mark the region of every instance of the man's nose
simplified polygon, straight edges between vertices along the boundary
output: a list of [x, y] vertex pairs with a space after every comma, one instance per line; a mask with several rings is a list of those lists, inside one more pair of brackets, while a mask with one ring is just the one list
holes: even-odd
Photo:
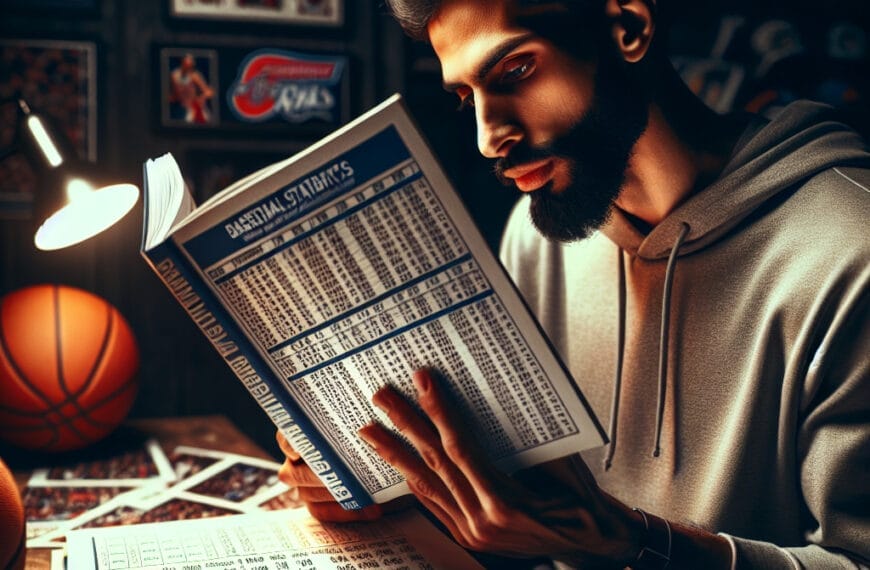
[[505, 157], [509, 153], [511, 148], [522, 139], [522, 131], [518, 124], [513, 120], [504, 103], [495, 98], [475, 97], [475, 115], [477, 126], [478, 149], [484, 157], [493, 159]]

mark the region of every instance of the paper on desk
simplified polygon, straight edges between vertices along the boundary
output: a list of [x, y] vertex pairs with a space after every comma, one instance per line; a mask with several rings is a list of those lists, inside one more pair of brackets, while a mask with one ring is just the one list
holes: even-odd
[[338, 569], [343, 568], [475, 569], [482, 568], [471, 556], [451, 541], [417, 512], [412, 510], [386, 517], [376, 522], [344, 524], [320, 524], [302, 508], [208, 519], [77, 530], [67, 535], [68, 567], [85, 570], [182, 570], [188, 568], [203, 568], [276, 570], [294, 568]]

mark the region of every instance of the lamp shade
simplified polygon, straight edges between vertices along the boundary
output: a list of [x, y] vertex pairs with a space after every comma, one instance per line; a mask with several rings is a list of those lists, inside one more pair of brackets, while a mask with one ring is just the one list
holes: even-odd
[[33, 240], [37, 248], [43, 250], [55, 250], [70, 246], [85, 240], [107, 229], [121, 219], [137, 202], [139, 193], [138, 188], [131, 184], [117, 184], [95, 189], [81, 177], [68, 180], [66, 191], [69, 202], [48, 217], [38, 229]]
[[51, 212], [36, 232], [34, 239], [35, 246], [42, 250], [56, 250], [81, 242], [107, 229], [129, 212], [138, 200], [139, 191], [135, 185], [127, 183], [96, 187], [88, 180], [86, 164], [67, 157], [75, 154], [71, 149], [69, 142], [42, 117], [32, 111], [25, 101], [19, 100], [19, 107], [24, 119], [24, 138], [30, 153], [40, 158], [39, 162], [50, 176], [52, 183], [43, 188], [40, 202], [52, 207], [43, 213]]

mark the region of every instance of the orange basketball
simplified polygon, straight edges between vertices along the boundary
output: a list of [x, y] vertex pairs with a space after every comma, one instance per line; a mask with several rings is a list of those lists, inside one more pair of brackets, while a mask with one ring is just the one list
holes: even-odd
[[17, 486], [12, 475], [5, 464], [0, 459], [0, 569], [17, 570], [24, 568], [25, 556], [25, 525], [24, 512]]
[[103, 299], [87, 292], [63, 285], [38, 285], [13, 292], [0, 299], [0, 438], [18, 446], [41, 451], [65, 451], [83, 447], [107, 435], [125, 418], [134, 400], [137, 387], [135, 373], [138, 366], [138, 351], [130, 327], [116, 309]]

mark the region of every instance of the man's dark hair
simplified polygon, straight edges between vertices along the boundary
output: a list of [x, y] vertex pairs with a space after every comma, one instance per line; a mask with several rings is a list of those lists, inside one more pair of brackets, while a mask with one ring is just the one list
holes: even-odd
[[[411, 37], [418, 40], [427, 40], [427, 26], [441, 6], [443, 0], [385, 0], [386, 6], [403, 29]], [[564, 17], [582, 15], [587, 16], [603, 8], [604, 0], [516, 0], [516, 6], [534, 15], [547, 13], [560, 14]]]
[[[604, 19], [604, 0], [515, 0], [517, 7], [527, 14], [524, 18], [529, 28], [535, 30], [564, 47], [568, 47], [577, 41], [579, 30], [595, 29]], [[428, 41], [427, 26], [442, 5], [443, 0], [384, 0], [388, 9], [407, 35], [416, 40]], [[656, 12], [658, 42], [654, 42], [659, 49], [663, 49], [667, 15], [662, 9], [668, 2], [661, 0], [647, 0]], [[599, 28], [599, 32], [606, 31]]]
[[407, 35], [417, 40], [427, 40], [427, 27], [429, 22], [437, 11], [441, 4], [441, 0], [385, 0], [386, 6], [403, 29]]

